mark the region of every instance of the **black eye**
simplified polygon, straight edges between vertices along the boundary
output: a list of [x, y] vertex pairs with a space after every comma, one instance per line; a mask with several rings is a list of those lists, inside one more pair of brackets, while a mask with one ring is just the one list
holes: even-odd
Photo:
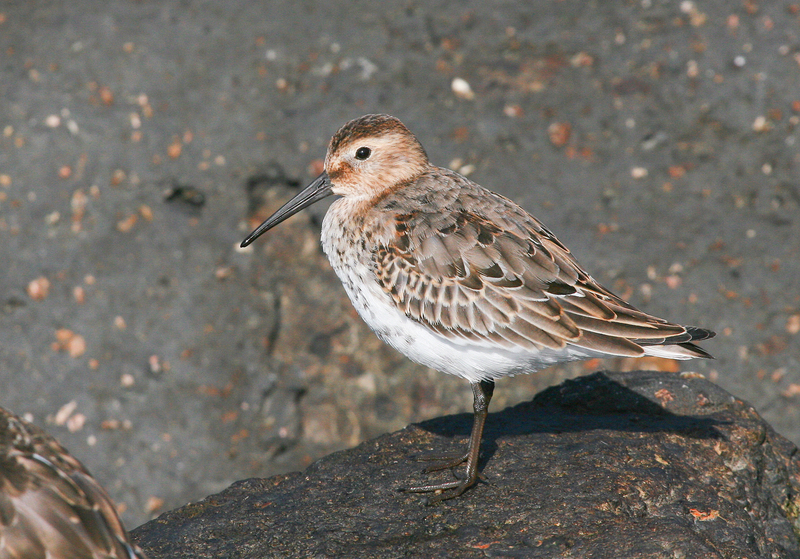
[[356, 159], [361, 160], [366, 160], [371, 154], [371, 149], [367, 147], [361, 147], [359, 148], [358, 148], [355, 154]]

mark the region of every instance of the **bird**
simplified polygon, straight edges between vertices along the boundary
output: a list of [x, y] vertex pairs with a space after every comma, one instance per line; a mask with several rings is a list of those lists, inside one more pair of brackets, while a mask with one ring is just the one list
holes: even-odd
[[145, 555], [131, 540], [119, 517], [114, 504], [106, 492], [79, 461], [52, 437], [39, 428], [6, 409], [0, 408], [0, 559], [146, 559]]
[[[324, 216], [321, 231], [321, 245], [357, 312], [379, 338], [415, 362], [468, 380], [473, 392], [473, 423], [466, 453], [441, 457], [444, 462], [427, 467], [427, 473], [451, 468], [456, 480], [404, 488], [411, 493], [431, 493], [428, 504], [458, 497], [479, 481], [478, 466], [481, 440], [496, 380], [570, 361], [609, 356], [639, 357], [650, 356], [678, 359], [712, 357], [694, 342], [714, 337], [712, 330], [675, 324], [640, 311], [598, 283], [583, 268], [568, 249], [542, 223], [510, 199], [481, 186], [454, 171], [431, 164], [421, 142], [398, 118], [383, 114], [369, 114], [347, 122], [331, 137], [321, 174], [242, 240], [241, 248], [296, 213], [330, 195], [338, 196]], [[466, 463], [464, 475], [455, 476], [455, 468]]]

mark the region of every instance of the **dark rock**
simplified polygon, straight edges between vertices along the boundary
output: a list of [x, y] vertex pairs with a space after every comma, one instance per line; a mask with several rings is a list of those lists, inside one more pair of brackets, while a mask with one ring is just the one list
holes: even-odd
[[484, 482], [457, 499], [426, 507], [422, 496], [397, 491], [400, 487], [450, 476], [447, 472], [426, 475], [410, 456], [432, 450], [439, 452], [460, 448], [472, 422], [467, 414], [445, 417], [414, 425], [319, 460], [303, 472], [238, 482], [220, 493], [165, 514], [135, 530], [132, 537], [153, 557], [231, 557], [494, 557], [779, 558], [800, 557], [800, 463], [796, 447], [767, 425], [751, 406], [696, 375], [636, 372], [593, 374], [543, 391], [531, 401], [490, 415], [483, 447]]

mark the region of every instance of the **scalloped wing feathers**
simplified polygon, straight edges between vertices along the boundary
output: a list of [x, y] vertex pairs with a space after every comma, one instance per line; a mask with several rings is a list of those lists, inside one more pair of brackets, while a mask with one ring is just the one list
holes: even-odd
[[[562, 349], [569, 344], [597, 352], [634, 357], [646, 354], [648, 346], [668, 344], [678, 358], [708, 356], [690, 341], [710, 336], [708, 331], [680, 326], [640, 312], [591, 279], [566, 248], [543, 225], [513, 202], [447, 170], [436, 168], [380, 200], [373, 211], [383, 215], [383, 231], [377, 231], [378, 243], [371, 256], [377, 282], [406, 316], [448, 338], [490, 341], [505, 347], [531, 350]], [[393, 212], [393, 219], [386, 220], [386, 212]]]

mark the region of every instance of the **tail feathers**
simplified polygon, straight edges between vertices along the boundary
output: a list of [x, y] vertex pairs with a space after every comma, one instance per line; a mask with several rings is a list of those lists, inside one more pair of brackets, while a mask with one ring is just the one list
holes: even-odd
[[691, 326], [687, 326], [684, 333], [659, 339], [632, 340], [642, 347], [646, 355], [675, 359], [705, 358], [714, 359], [711, 355], [693, 342], [709, 339], [715, 337], [715, 332], [710, 330]]

